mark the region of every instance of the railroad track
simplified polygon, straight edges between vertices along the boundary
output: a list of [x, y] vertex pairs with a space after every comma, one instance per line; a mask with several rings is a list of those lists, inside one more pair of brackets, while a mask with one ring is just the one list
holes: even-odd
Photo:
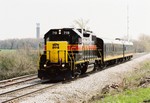
[[[74, 78], [70, 80], [62, 81], [64, 82], [52, 83], [51, 84], [44, 82], [40, 82], [33, 84], [29, 86], [24, 87], [9, 91], [5, 92], [0, 94], [0, 102], [5, 103], [12, 103], [20, 101], [18, 100], [23, 100], [27, 97], [28, 97], [36, 95], [36, 93], [41, 93], [39, 92], [46, 91], [48, 89], [53, 88], [51, 87], [58, 86], [60, 84], [68, 83], [73, 81], [78, 80], [82, 78], [90, 75], [101, 71], [100, 69], [96, 71], [91, 71], [85, 74], [78, 77], [79, 78]], [[105, 69], [110, 68], [108, 67], [116, 66], [114, 65], [110, 65], [112, 66], [108, 66], [103, 69]], [[92, 66], [91, 67], [92, 69]]]
[[4, 88], [10, 86], [18, 84], [25, 82], [30, 81], [37, 79], [38, 79], [37, 74], [33, 74], [31, 75], [27, 75], [19, 77], [14, 78], [1, 81], [0, 82], [0, 88]]
[[50, 83], [47, 81], [43, 82], [39, 82], [28, 86], [24, 87], [9, 91], [5, 92], [0, 94], [0, 102], [3, 103], [15, 103], [20, 101], [18, 100], [25, 100], [25, 98], [30, 97], [32, 97], [38, 93], [45, 91], [48, 89], [52, 88], [52, 87], [67, 83], [77, 80], [83, 79], [82, 78], [98, 72], [102, 70], [98, 70], [96, 71], [91, 71], [83, 75], [80, 75], [79, 77], [71, 79], [72, 80], [67, 80], [62, 82], [54, 83]]
[[47, 84], [47, 81], [43, 82], [37, 83], [36, 84], [32, 84], [32, 85], [17, 89], [6, 92], [0, 94], [0, 102], [3, 103], [12, 103], [17, 102], [17, 101], [26, 97], [34, 95], [39, 92], [41, 92], [45, 90], [55, 86], [59, 84], [61, 84], [61, 82], [51, 84]]
[[78, 80], [86, 76], [89, 76], [87, 75], [92, 73], [90, 72], [86, 74], [78, 77], [79, 78], [73, 78], [73, 79], [60, 82], [54, 83], [50, 83], [50, 81], [38, 82], [34, 84], [24, 87], [16, 89], [10, 91], [4, 92], [0, 94], [0, 102], [3, 103], [15, 103], [20, 101], [18, 100], [23, 100], [27, 97], [29, 97], [35, 95], [35, 94], [46, 90], [51, 88], [55, 86], [59, 86], [57, 85], [68, 83], [72, 81]]

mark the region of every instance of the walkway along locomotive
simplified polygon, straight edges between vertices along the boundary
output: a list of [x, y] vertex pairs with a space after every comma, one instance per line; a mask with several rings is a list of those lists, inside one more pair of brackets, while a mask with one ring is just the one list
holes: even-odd
[[45, 49], [43, 54], [41, 55], [39, 64], [38, 77], [42, 79], [58, 79], [62, 78], [65, 79], [75, 77], [78, 75], [83, 74], [87, 71], [88, 67], [88, 65], [93, 64], [94, 64], [94, 70], [101, 68], [106, 65], [112, 63], [123, 62], [121, 61], [130, 60], [133, 56], [133, 45], [131, 42], [119, 40], [111, 40], [99, 38], [90, 31], [87, 31], [83, 29], [67, 28], [63, 28], [61, 29], [52, 29], [47, 32], [44, 37], [44, 41]]

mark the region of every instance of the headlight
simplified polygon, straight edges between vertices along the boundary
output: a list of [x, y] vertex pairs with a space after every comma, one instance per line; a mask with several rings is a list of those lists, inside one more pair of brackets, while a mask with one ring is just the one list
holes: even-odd
[[65, 64], [62, 64], [62, 67], [65, 67]]
[[44, 68], [45, 67], [48, 65], [44, 64]]

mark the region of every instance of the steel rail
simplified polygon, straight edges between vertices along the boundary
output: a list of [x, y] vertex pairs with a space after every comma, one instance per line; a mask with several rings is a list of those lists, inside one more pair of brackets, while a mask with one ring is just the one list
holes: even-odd
[[33, 77], [28, 79], [23, 78], [26, 80], [17, 81], [19, 82], [14, 82], [2, 85], [0, 85], [0, 88], [3, 88], [14, 85], [25, 82], [30, 81], [36, 79], [38, 79], [38, 77]]
[[[28, 96], [42, 91], [50, 88], [55, 86], [59, 84], [63, 84], [60, 82], [54, 84], [53, 85], [47, 86], [37, 90], [35, 90], [31, 92], [18, 96], [15, 97], [4, 101], [1, 102], [3, 103], [10, 103], [15, 102], [20, 99], [22, 99]], [[1, 95], [7, 95], [5, 93]]]
[[13, 90], [5, 92], [0, 94], [0, 97], [4, 95], [8, 95], [12, 93], [17, 92], [21, 90], [22, 90], [36, 86], [41, 84], [42, 83], [38, 83], [31, 85], [20, 88]]
[[9, 79], [3, 80], [0, 81], [0, 84], [3, 84], [8, 82], [12, 82], [12, 81], [21, 79], [30, 77], [38, 75], [36, 74], [32, 74], [30, 75], [26, 75], [13, 78]]

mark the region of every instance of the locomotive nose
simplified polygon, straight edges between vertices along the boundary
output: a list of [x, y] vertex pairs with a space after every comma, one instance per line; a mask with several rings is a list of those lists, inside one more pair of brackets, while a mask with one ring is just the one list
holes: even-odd
[[68, 56], [67, 58], [68, 54], [67, 50], [68, 44], [68, 42], [64, 41], [56, 41], [58, 42], [54, 41], [50, 41], [48, 42], [47, 43], [47, 47], [45, 48], [47, 48], [46, 52], [47, 54], [47, 58], [46, 56], [47, 60], [48, 60], [52, 63], [61, 63], [59, 62], [63, 63], [67, 63], [68, 61]]

